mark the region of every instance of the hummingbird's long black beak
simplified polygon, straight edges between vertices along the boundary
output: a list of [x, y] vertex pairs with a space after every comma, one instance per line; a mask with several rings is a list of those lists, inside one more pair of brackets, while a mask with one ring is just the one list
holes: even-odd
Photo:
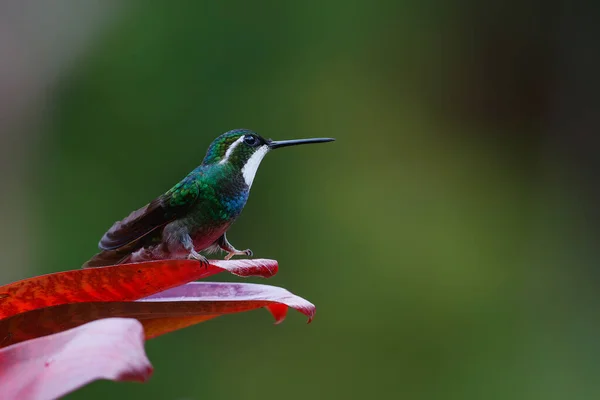
[[298, 139], [294, 140], [276, 141], [268, 140], [267, 143], [270, 148], [273, 149], [290, 146], [306, 144], [319, 143], [330, 142], [336, 140], [332, 138], [310, 138], [308, 139]]

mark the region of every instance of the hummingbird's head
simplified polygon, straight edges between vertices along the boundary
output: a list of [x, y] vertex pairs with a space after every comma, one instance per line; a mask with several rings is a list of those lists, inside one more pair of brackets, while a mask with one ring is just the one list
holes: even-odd
[[216, 138], [210, 145], [203, 162], [204, 165], [215, 164], [223, 164], [227, 163], [239, 169], [242, 173], [247, 186], [251, 186], [257, 170], [263, 158], [270, 150], [295, 145], [327, 142], [335, 140], [330, 138], [320, 138], [304, 139], [281, 141], [274, 141], [270, 139], [265, 139], [253, 131], [246, 129], [236, 129], [225, 133]]

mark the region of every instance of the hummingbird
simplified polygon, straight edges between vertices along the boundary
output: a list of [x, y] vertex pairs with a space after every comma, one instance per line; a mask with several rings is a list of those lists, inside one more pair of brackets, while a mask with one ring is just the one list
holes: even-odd
[[103, 236], [99, 243], [100, 251], [84, 264], [83, 268], [165, 259], [195, 259], [208, 266], [208, 259], [199, 252], [214, 253], [224, 250], [226, 260], [237, 255], [253, 256], [251, 249], [238, 250], [227, 240], [226, 232], [241, 213], [248, 199], [250, 190], [258, 168], [263, 158], [269, 151], [290, 146], [328, 142], [336, 140], [332, 138], [316, 138], [276, 141], [265, 139], [255, 132], [247, 129], [235, 129], [222, 134], [211, 143], [201, 164], [168, 191], [114, 224]]

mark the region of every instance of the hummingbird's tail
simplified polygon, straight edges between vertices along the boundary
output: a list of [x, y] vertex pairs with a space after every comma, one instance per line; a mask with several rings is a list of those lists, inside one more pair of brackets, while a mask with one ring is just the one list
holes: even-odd
[[118, 250], [105, 250], [98, 253], [92, 257], [92, 258], [82, 265], [82, 268], [92, 268], [97, 267], [110, 266], [120, 264], [126, 262], [130, 255], [130, 253], [124, 254]]

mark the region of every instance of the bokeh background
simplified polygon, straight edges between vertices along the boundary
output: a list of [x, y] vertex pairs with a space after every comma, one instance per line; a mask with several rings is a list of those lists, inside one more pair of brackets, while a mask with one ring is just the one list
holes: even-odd
[[401, 399], [588, 399], [600, 396], [599, 252], [598, 115], [597, 6], [591, 1], [433, 1], [226, 2], [190, 1], [173, 2], [57, 1], [5, 1], [0, 6], [0, 248], [4, 262], [0, 272], [0, 283], [49, 272], [77, 268], [92, 254], [101, 235], [114, 222], [171, 187], [201, 161], [211, 140], [232, 128], [250, 128], [275, 140], [327, 135], [338, 139], [332, 144], [292, 148], [271, 153], [262, 163], [245, 211], [228, 235], [234, 245], [280, 261], [280, 274], [266, 283], [282, 286], [318, 305], [317, 317], [311, 325], [292, 311], [284, 324], [275, 327], [265, 310], [224, 317], [149, 341], [146, 347], [156, 373], [147, 385], [97, 382], [68, 397], [74, 399]]

